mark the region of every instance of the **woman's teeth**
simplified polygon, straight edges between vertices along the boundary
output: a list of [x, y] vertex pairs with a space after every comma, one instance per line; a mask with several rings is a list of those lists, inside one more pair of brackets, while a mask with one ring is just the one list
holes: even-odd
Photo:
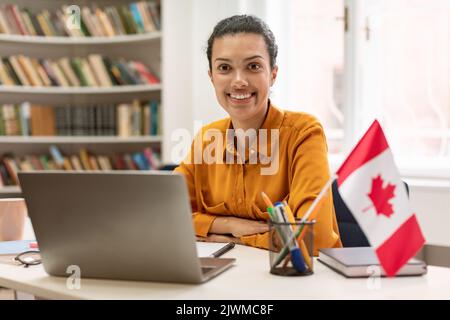
[[230, 94], [230, 96], [231, 98], [241, 100], [250, 98], [253, 95], [249, 93], [246, 94]]

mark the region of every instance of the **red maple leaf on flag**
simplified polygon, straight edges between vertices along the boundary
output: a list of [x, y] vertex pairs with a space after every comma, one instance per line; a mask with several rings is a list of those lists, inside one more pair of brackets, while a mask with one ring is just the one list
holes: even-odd
[[388, 183], [386, 187], [383, 188], [383, 180], [380, 175], [379, 175], [372, 179], [372, 185], [370, 193], [368, 195], [372, 202], [376, 210], [377, 214], [382, 214], [389, 217], [393, 214], [393, 210], [392, 205], [389, 200], [394, 197], [394, 193], [396, 186], [392, 184]]

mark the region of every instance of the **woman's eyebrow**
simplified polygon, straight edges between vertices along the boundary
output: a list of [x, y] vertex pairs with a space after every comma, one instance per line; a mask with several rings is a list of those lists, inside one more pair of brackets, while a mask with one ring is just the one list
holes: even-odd
[[223, 61], [230, 62], [231, 60], [230, 59], [222, 58], [218, 57], [220, 58], [217, 58], [214, 60], [215, 62], [219, 60], [219, 61]]
[[[246, 61], [255, 59], [259, 58], [264, 60], [264, 57], [260, 55], [255, 55], [248, 57], [243, 60]], [[214, 62], [219, 61], [231, 62], [233, 60], [219, 57], [215, 59]]]
[[244, 61], [252, 60], [257, 58], [264, 59], [261, 55], [255, 55], [244, 59]]

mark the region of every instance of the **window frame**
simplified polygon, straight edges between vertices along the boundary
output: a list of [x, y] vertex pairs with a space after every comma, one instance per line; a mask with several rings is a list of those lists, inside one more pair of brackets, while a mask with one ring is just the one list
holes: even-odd
[[[340, 154], [330, 155], [330, 161], [332, 169], [336, 169], [337, 163], [341, 163], [353, 148], [370, 124], [371, 123], [367, 123], [368, 119], [367, 113], [372, 111], [362, 109], [364, 91], [363, 84], [365, 73], [362, 48], [365, 40], [367, 28], [364, 9], [364, 4], [372, 0], [344, 0], [345, 11], [347, 12], [348, 28], [345, 32], [344, 43], [344, 114], [345, 118], [344, 133], [344, 151]], [[422, 157], [418, 156], [413, 159], [394, 155], [396, 163], [402, 176], [408, 178], [431, 179], [439, 179], [450, 180], [450, 157], [444, 158]]]

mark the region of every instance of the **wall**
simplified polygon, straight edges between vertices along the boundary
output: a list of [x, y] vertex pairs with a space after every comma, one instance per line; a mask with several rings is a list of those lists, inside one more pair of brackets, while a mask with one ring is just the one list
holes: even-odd
[[[222, 19], [231, 15], [243, 13], [254, 14], [264, 19], [265, 13], [265, 0], [185, 0], [181, 1], [175, 0], [164, 0], [163, 23], [163, 74], [164, 88], [163, 92], [164, 112], [170, 113], [168, 117], [164, 117], [163, 129], [165, 133], [163, 145], [163, 161], [169, 163], [178, 162], [179, 158], [175, 158], [170, 154], [179, 141], [172, 141], [171, 134], [174, 130], [182, 128], [187, 129], [193, 137], [194, 133], [199, 130], [199, 123], [204, 125], [227, 116], [216, 100], [215, 93], [207, 73], [208, 67], [206, 52], [207, 40], [216, 23]], [[171, 79], [165, 82], [164, 79]]]
[[170, 154], [173, 144], [171, 140], [171, 133], [178, 128], [184, 128], [188, 127], [192, 118], [192, 63], [191, 49], [192, 43], [191, 39], [192, 31], [192, 0], [186, 0], [182, 1], [174, 0], [162, 0], [162, 28], [163, 32], [162, 47], [162, 81], [163, 85], [162, 96], [163, 105], [162, 112], [164, 113], [162, 127], [163, 133], [163, 143], [162, 158], [165, 163], [172, 163]]
[[416, 213], [427, 243], [437, 245], [450, 246], [450, 182], [446, 181], [430, 181], [414, 179], [404, 179], [410, 184], [410, 192], [411, 206]]

